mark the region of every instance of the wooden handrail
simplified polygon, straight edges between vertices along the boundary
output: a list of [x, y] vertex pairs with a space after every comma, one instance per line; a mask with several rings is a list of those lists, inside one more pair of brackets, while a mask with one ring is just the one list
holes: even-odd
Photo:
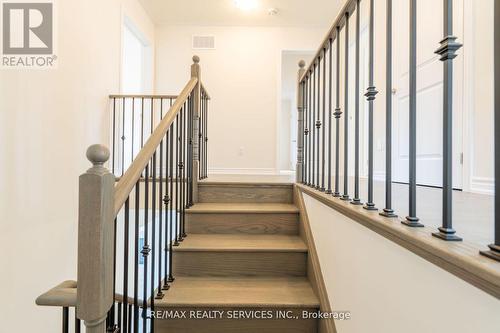
[[345, 23], [345, 13], [352, 13], [356, 5], [356, 0], [346, 0], [338, 15], [321, 44], [312, 60], [308, 65], [304, 73], [300, 78], [299, 82], [303, 81], [307, 74], [312, 68], [313, 64], [315, 63], [317, 59], [322, 57], [323, 48], [327, 47], [330, 38], [336, 38], [336, 30], [337, 26], [342, 28]]
[[194, 77], [191, 78], [165, 116], [151, 135], [133, 162], [117, 184], [116, 183], [115, 190], [114, 213], [116, 217], [118, 214], [137, 182], [140, 178], [143, 171], [146, 167], [171, 125], [174, 121], [177, 114], [181, 109], [185, 102], [197, 85], [198, 79]]
[[153, 98], [154, 99], [175, 99], [179, 97], [176, 95], [143, 95], [137, 94], [139, 95], [129, 94], [112, 94], [114, 95], [109, 95], [109, 97], [110, 99], [115, 98], [136, 98], [141, 99], [139, 98], [149, 99]]

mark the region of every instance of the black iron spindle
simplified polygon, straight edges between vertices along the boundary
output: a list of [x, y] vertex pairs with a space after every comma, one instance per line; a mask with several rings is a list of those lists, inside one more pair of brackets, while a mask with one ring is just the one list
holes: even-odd
[[69, 308], [67, 307], [63, 307], [62, 314], [62, 332], [65, 333], [69, 333]]
[[168, 130], [165, 136], [165, 194], [163, 197], [164, 210], [165, 232], [165, 245], [164, 268], [164, 283], [162, 289], [165, 290], [169, 290], [170, 288], [168, 276], [169, 276], [169, 263], [168, 265], [171, 239], [171, 231], [169, 217], [169, 204], [171, 200], [171, 193], [169, 193], [169, 189], [170, 177], [169, 173], [170, 155], [170, 130]]
[[354, 164], [354, 197], [351, 202], [351, 204], [358, 205], [362, 205], [361, 201], [359, 197], [360, 183], [359, 185], [360, 177], [360, 161], [359, 163], [360, 158], [359, 153], [360, 155], [360, 97], [359, 99], [360, 91], [360, 10], [361, 12], [360, 4], [360, 0], [356, 0], [356, 22], [355, 43], [356, 47], [355, 56], [355, 133], [354, 137], [355, 141]]
[[139, 273], [139, 253], [141, 252], [139, 248], [140, 228], [139, 230], [140, 220], [140, 184], [141, 180], [139, 179], [135, 186], [135, 202], [134, 207], [135, 211], [134, 226], [135, 230], [134, 231], [134, 285], [133, 293], [134, 291], [134, 333], [139, 331]]
[[126, 108], [126, 104], [125, 99], [124, 97], [122, 100], [122, 134], [121, 138], [122, 142], [122, 173], [122, 177], [125, 171], [125, 142], [126, 138], [125, 131]]
[[316, 162], [316, 147], [315, 147], [317, 127], [316, 122], [316, 61], [314, 64], [312, 76], [312, 84], [313, 90], [312, 103], [313, 113], [312, 118], [313, 122], [312, 127], [312, 138], [311, 136], [312, 142], [312, 180], [310, 185], [311, 187], [315, 187], [316, 181], [316, 166], [315, 168]]
[[182, 226], [182, 236], [183, 240], [186, 236], [185, 227], [185, 217], [186, 195], [186, 182], [185, 176], [186, 156], [186, 117], [187, 103], [185, 103], [183, 108], [181, 112], [182, 112], [181, 116], [182, 124], [181, 122], [182, 127], [181, 136], [182, 140], [181, 145], [181, 167], [180, 165], [181, 173], [181, 212], [182, 218], [181, 216]]
[[310, 69], [308, 77], [309, 93], [308, 97], [309, 111], [309, 116], [308, 147], [308, 180], [307, 185], [312, 187], [313, 175], [313, 145], [314, 123], [314, 114], [313, 97], [314, 93], [313, 82], [314, 82], [313, 77], [313, 71]]
[[397, 216], [392, 208], [392, 88], [392, 67], [393, 69], [392, 60], [393, 49], [392, 46], [393, 29], [392, 16], [392, 0], [387, 0], [386, 9], [386, 25], [387, 23], [386, 32], [386, 68], [386, 165], [385, 194], [385, 207], [379, 215], [392, 218]]
[[416, 133], [417, 92], [417, 17], [417, 0], [410, 0], [410, 61], [409, 78], [410, 82], [409, 97], [409, 214], [402, 223], [411, 227], [423, 227], [423, 224], [420, 223], [416, 213]]
[[319, 190], [320, 188], [320, 145], [321, 125], [322, 127], [321, 118], [321, 80], [321, 57], [318, 57], [317, 86], [317, 93], [316, 97], [317, 97], [316, 103], [317, 107], [316, 132], [316, 150], [317, 156], [316, 171], [317, 173], [315, 185], [315, 189]]
[[308, 95], [309, 94], [308, 87], [308, 76], [306, 75], [303, 82], [304, 86], [304, 91], [305, 91], [303, 99], [304, 103], [304, 131], [303, 135], [304, 137], [303, 164], [304, 162], [303, 170], [303, 174], [302, 183], [307, 185], [308, 167], [308, 162], [307, 158], [308, 154], [308, 139], [309, 129], [308, 116], [309, 112]]
[[333, 67], [332, 63], [333, 57], [333, 40], [330, 36], [329, 43], [329, 76], [328, 93], [329, 97], [328, 120], [328, 180], [326, 193], [331, 195], [332, 191], [332, 186], [331, 182], [332, 172], [331, 174], [332, 168], [332, 118], [333, 114], [332, 103], [332, 83]]
[[368, 123], [368, 202], [365, 203], [364, 208], [368, 210], [378, 210], [375, 206], [373, 198], [373, 188], [374, 182], [373, 178], [374, 168], [373, 134], [374, 130], [374, 102], [378, 92], [374, 84], [374, 0], [370, 0], [369, 37], [369, 86], [365, 95], [368, 102], [368, 113], [369, 118]]
[[443, 62], [443, 196], [442, 225], [433, 236], [448, 241], [461, 241], [462, 239], [456, 235], [452, 225], [452, 219], [453, 215], [452, 210], [453, 188], [453, 86], [453, 59], [457, 56], [455, 52], [463, 46], [456, 41], [457, 37], [453, 36], [453, 0], [444, 0], [444, 38], [441, 42], [441, 46], [435, 53], [441, 56], [440, 60]]
[[142, 318], [143, 322], [142, 324], [143, 332], [146, 332], [147, 326], [147, 310], [148, 306], [147, 302], [148, 298], [148, 287], [147, 289], [148, 281], [148, 256], [151, 250], [149, 246], [148, 226], [149, 222], [149, 212], [148, 214], [149, 206], [149, 173], [150, 161], [145, 169], [144, 190], [144, 242], [143, 248], [141, 252], [143, 256], [143, 291]]
[[80, 333], [81, 331], [81, 320], [77, 318], [76, 313], [76, 309], [75, 311], [75, 333]]
[[175, 200], [176, 202], [176, 241], [175, 246], [178, 246], [180, 244], [177, 242], [182, 242], [181, 232], [182, 234], [180, 219], [180, 180], [179, 182], [180, 174], [180, 125], [180, 111], [176, 117], [176, 180], [175, 178], [176, 184]]
[[322, 159], [321, 172], [322, 176], [321, 185], [320, 191], [325, 192], [325, 181], [326, 173], [325, 175], [326, 161], [326, 154], [325, 156], [326, 150], [326, 46], [323, 49], [323, 65], [322, 88], [322, 144]]
[[169, 178], [170, 185], [169, 216], [170, 234], [168, 239], [169, 241], [169, 277], [168, 282], [173, 282], [174, 280], [172, 270], [173, 244], [174, 238], [177, 246], [178, 244], [176, 238], [176, 227], [174, 230], [174, 223], [177, 223], [174, 220], [174, 125], [172, 124], [169, 130], [169, 148], [170, 152], [169, 165], [169, 170], [170, 180]]
[[[130, 205], [129, 198], [127, 198], [124, 207], [124, 251], [123, 258], [124, 256], [123, 285], [123, 299], [124, 303], [128, 302], [128, 278], [129, 272], [128, 268], [129, 260], [129, 225], [130, 225], [129, 221]], [[123, 309], [123, 331], [127, 333], [128, 315], [128, 308], [125, 306]]]
[[349, 116], [348, 118], [349, 108], [348, 106], [349, 102], [349, 91], [348, 87], [349, 81], [349, 14], [347, 11], [345, 14], [345, 56], [344, 60], [345, 64], [344, 83], [344, 145], [344, 192], [340, 200], [351, 201], [348, 193], [349, 183], [348, 171], [349, 163], [349, 153], [348, 149], [349, 137]]
[[494, 147], [495, 154], [494, 158], [495, 164], [495, 223], [494, 244], [489, 245], [490, 251], [481, 251], [481, 254], [495, 260], [500, 261], [500, 4], [495, 0], [494, 7], [494, 86], [494, 130], [495, 136]]
[[340, 118], [342, 114], [340, 106], [340, 28], [338, 25], [336, 28], [336, 88], [336, 108], [334, 114], [336, 124], [335, 139], [335, 189], [333, 195], [335, 197], [340, 197]]

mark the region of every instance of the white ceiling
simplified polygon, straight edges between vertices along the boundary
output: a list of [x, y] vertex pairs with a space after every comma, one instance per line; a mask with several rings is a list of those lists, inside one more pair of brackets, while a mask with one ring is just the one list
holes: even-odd
[[[238, 26], [300, 26], [319, 27], [330, 26], [337, 15], [339, 9], [344, 0], [259, 0], [259, 8], [246, 12], [239, 9], [235, 6], [233, 0], [139, 0], [156, 24], [177, 25]], [[275, 8], [279, 10], [278, 14], [272, 17], [268, 13], [268, 8]]]

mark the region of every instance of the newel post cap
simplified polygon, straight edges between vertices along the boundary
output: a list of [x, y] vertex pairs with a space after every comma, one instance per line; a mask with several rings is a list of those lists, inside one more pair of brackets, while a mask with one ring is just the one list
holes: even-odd
[[195, 54], [192, 58], [193, 62], [196, 64], [198, 64], [200, 61], [200, 57], [196, 55]]
[[91, 145], [87, 150], [86, 155], [88, 159], [93, 165], [95, 167], [101, 167], [108, 161], [110, 156], [110, 152], [108, 148], [106, 146], [99, 144], [94, 144], [96, 145]]
[[300, 60], [298, 64], [299, 66], [299, 68], [303, 69], [305, 67], [306, 63], [304, 60]]

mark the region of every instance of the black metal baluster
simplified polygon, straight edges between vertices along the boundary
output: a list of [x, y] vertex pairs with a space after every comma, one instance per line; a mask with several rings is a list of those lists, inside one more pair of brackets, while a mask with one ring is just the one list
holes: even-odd
[[315, 189], [320, 190], [320, 138], [321, 126], [322, 126], [320, 118], [321, 108], [320, 100], [321, 98], [321, 57], [318, 58], [317, 93], [317, 101], [316, 99], [317, 106], [316, 133], [316, 142], [317, 156], [316, 171], [317, 173], [315, 185]]
[[183, 241], [184, 228], [183, 213], [184, 190], [183, 183], [183, 176], [184, 160], [183, 156], [184, 150], [184, 139], [183, 141], [184, 133], [184, 116], [185, 102], [180, 111], [180, 122], [179, 126], [180, 130], [179, 139], [179, 181], [179, 209], [180, 237], [180, 241]]
[[[129, 254], [129, 221], [130, 205], [129, 198], [127, 198], [124, 208], [124, 255], [123, 288], [123, 301], [126, 305], [128, 301], [128, 278], [129, 272], [128, 268]], [[127, 333], [128, 315], [128, 308], [124, 305], [123, 312], [123, 331]]]
[[307, 181], [306, 185], [311, 186], [312, 182], [312, 161], [311, 159], [312, 155], [311, 150], [312, 152], [312, 138], [314, 125], [313, 120], [313, 107], [311, 102], [312, 90], [312, 70], [309, 70], [307, 77], [307, 81], [309, 88], [309, 93], [307, 97], [309, 106], [308, 109], [309, 110], [308, 121], [309, 129], [307, 133], [308, 140], [307, 141], [308, 146], [307, 151], [308, 155], [307, 162]]
[[374, 179], [373, 181], [374, 165], [373, 136], [374, 128], [374, 102], [378, 92], [374, 84], [374, 0], [370, 0], [369, 47], [369, 86], [365, 95], [367, 99], [368, 103], [369, 120], [368, 123], [368, 202], [365, 203], [364, 208], [367, 210], [378, 210], [375, 206], [373, 198], [373, 189]]
[[117, 305], [117, 319], [118, 317], [117, 326], [117, 330], [121, 332], [122, 330], [122, 302], [118, 302]]
[[322, 175], [322, 179], [320, 191], [325, 192], [325, 179], [326, 155], [325, 157], [326, 149], [326, 46], [323, 49], [323, 68], [322, 87], [323, 91], [322, 98], [322, 172], [321, 170]]
[[208, 133], [209, 105], [209, 99], [207, 95], [206, 100], [206, 107], [205, 111], [206, 115], [205, 120], [205, 178], [208, 178]]
[[126, 107], [125, 98], [123, 98], [122, 101], [123, 106], [122, 107], [122, 117], [123, 115], [122, 122], [122, 138], [121, 136], [122, 144], [122, 177], [125, 171], [125, 163], [124, 165], [125, 157], [125, 142], [126, 138], [125, 133], [125, 123], [126, 115], [125, 117], [126, 109], [125, 111]]
[[[152, 169], [151, 173], [152, 177], [152, 195], [151, 202], [152, 206], [151, 213], [151, 230], [152, 228], [151, 237], [151, 262], [150, 285], [150, 290], [149, 294], [150, 302], [150, 307], [151, 311], [154, 311], [155, 287], [155, 273], [156, 247], [156, 215], [157, 193], [157, 180], [156, 176], [157, 162], [157, 151], [153, 152], [152, 163]], [[154, 130], [154, 101], [151, 97], [151, 129], [150, 138]], [[150, 332], [153, 333], [154, 331], [154, 318], [152, 317], [150, 321]]]
[[63, 307], [62, 314], [62, 332], [65, 333], [69, 333], [69, 308], [67, 307]]
[[113, 119], [112, 138], [112, 157], [113, 155], [112, 162], [112, 172], [114, 176], [115, 174], [115, 167], [116, 151], [115, 153], [116, 139], [116, 99], [117, 98], [113, 97]]
[[328, 120], [328, 183], [326, 193], [331, 195], [332, 191], [332, 184], [331, 180], [332, 176], [332, 118], [333, 114], [332, 103], [332, 83], [333, 67], [332, 63], [333, 59], [333, 40], [330, 36], [329, 43], [329, 78], [328, 93], [329, 97]]
[[181, 218], [182, 224], [182, 236], [183, 240], [186, 236], [185, 227], [185, 218], [186, 196], [186, 184], [185, 179], [186, 153], [186, 117], [187, 103], [185, 103], [183, 108], [181, 117], [182, 121], [182, 127], [181, 136], [182, 140], [181, 145], [181, 186], [182, 190], [181, 193], [181, 208], [182, 220]]
[[204, 103], [203, 102], [203, 92], [201, 92], [200, 111], [199, 117], [198, 120], [198, 125], [199, 131], [198, 136], [199, 152], [198, 156], [199, 166], [199, 179], [201, 180], [203, 176], [202, 173], [202, 152], [203, 148], [202, 144], [203, 130], [202, 123]]
[[340, 28], [338, 25], [336, 28], [336, 78], [336, 108], [334, 114], [336, 124], [335, 141], [335, 189], [333, 195], [335, 197], [340, 197], [340, 118], [342, 114], [340, 107]]
[[307, 184], [307, 166], [308, 168], [307, 160], [307, 156], [308, 150], [307, 152], [308, 129], [308, 120], [307, 122], [308, 114], [308, 109], [307, 96], [308, 92], [307, 87], [308, 89], [307, 82], [307, 74], [302, 82], [304, 94], [303, 92], [303, 134], [302, 132], [303, 138], [303, 159], [302, 180], [302, 184]]
[[138, 297], [139, 289], [139, 253], [141, 252], [139, 249], [139, 236], [140, 231], [139, 227], [140, 221], [140, 184], [141, 180], [139, 179], [135, 186], [135, 203], [134, 207], [135, 211], [135, 215], [134, 222], [135, 226], [134, 234], [135, 232], [134, 239], [134, 296], [134, 327], [133, 331], [138, 333], [139, 329], [139, 301]]
[[416, 214], [416, 133], [417, 91], [417, 16], [417, 0], [410, 0], [410, 59], [409, 78], [410, 84], [409, 95], [409, 214], [402, 223], [411, 227], [423, 227], [423, 224], [419, 223], [419, 219]]
[[77, 318], [76, 313], [76, 308], [75, 310], [75, 333], [80, 333], [81, 331], [81, 320]]
[[169, 176], [170, 150], [170, 130], [168, 130], [165, 136], [165, 194], [163, 198], [163, 203], [165, 206], [164, 210], [165, 232], [165, 246], [164, 269], [164, 279], [163, 290], [169, 290], [170, 287], [168, 278], [169, 264], [168, 265], [171, 239], [171, 231], [169, 217], [169, 205], [171, 198], [171, 193], [169, 193], [169, 184], [170, 180]]
[[393, 52], [392, 43], [393, 30], [392, 15], [392, 0], [387, 0], [386, 9], [387, 14], [386, 15], [387, 24], [386, 31], [386, 96], [386, 169], [385, 192], [385, 207], [379, 215], [392, 218], [397, 216], [392, 208], [392, 88], [392, 56]]
[[360, 180], [360, 155], [360, 99], [359, 97], [360, 93], [360, 10], [361, 12], [360, 4], [360, 0], [356, 0], [356, 23], [355, 43], [356, 47], [355, 56], [355, 136], [355, 146], [354, 159], [355, 163], [354, 168], [354, 197], [351, 202], [351, 204], [358, 205], [362, 205], [360, 198], [360, 192], [359, 194], [360, 186], [359, 182]]
[[349, 14], [347, 11], [345, 14], [345, 58], [344, 60], [345, 64], [344, 87], [344, 110], [345, 108], [344, 115], [344, 192], [340, 200], [351, 201], [348, 193], [349, 183], [348, 171], [349, 163], [349, 153], [348, 149], [349, 137], [349, 116], [348, 118], [349, 110], [348, 104], [349, 100], [348, 86], [349, 80], [349, 18]]
[[452, 212], [453, 186], [453, 122], [453, 60], [456, 56], [456, 51], [462, 47], [461, 43], [456, 42], [457, 37], [453, 36], [453, 0], [444, 0], [444, 38], [441, 42], [441, 46], [435, 53], [441, 56], [440, 60], [443, 61], [444, 68], [443, 73], [443, 135], [443, 194], [442, 227], [438, 228], [439, 232], [433, 233], [433, 236], [440, 238], [447, 241], [460, 241], [463, 239], [455, 235], [456, 231], [453, 229], [452, 222], [453, 213]]
[[494, 88], [494, 104], [494, 121], [495, 125], [494, 130], [495, 136], [494, 140], [495, 150], [495, 219], [495, 225], [494, 244], [489, 245], [490, 251], [481, 251], [481, 254], [495, 260], [500, 261], [500, 4], [495, 0], [494, 9]]
[[151, 250], [149, 246], [148, 228], [149, 216], [148, 212], [149, 208], [149, 173], [150, 161], [145, 169], [144, 190], [145, 194], [144, 197], [144, 243], [143, 248], [141, 252], [143, 256], [143, 295], [142, 314], [142, 318], [143, 322], [142, 324], [143, 332], [146, 332], [147, 328], [147, 310], [148, 306], [147, 302], [148, 298], [148, 290], [147, 286], [148, 282], [148, 255]]
[[169, 132], [170, 136], [169, 140], [170, 160], [169, 158], [170, 189], [169, 212], [169, 223], [170, 227], [169, 244], [169, 277], [168, 282], [173, 282], [174, 280], [172, 270], [173, 248], [173, 242], [175, 238], [176, 243], [176, 247], [178, 244], [176, 238], [176, 227], [174, 231], [174, 227], [174, 210], [174, 150], [174, 126], [173, 123], [170, 127]]
[[[158, 285], [157, 290], [156, 299], [162, 299], [164, 295], [162, 291], [162, 268], [163, 256], [162, 258], [163, 250], [163, 206], [165, 199], [163, 193], [163, 185], [164, 181], [163, 174], [163, 144], [164, 140], [162, 139], [160, 143], [159, 150], [159, 187], [159, 238], [158, 251], [159, 249], [158, 258]], [[162, 99], [160, 99], [160, 122], [163, 118], [163, 112], [162, 108], [163, 106]]]
[[316, 166], [315, 160], [316, 162], [316, 147], [315, 147], [317, 127], [316, 122], [316, 61], [314, 64], [312, 76], [312, 85], [313, 91], [312, 102], [313, 114], [312, 118], [313, 122], [312, 129], [312, 138], [311, 136], [312, 142], [312, 178], [310, 186], [315, 188], [316, 180], [316, 175], [315, 173], [316, 169], [315, 164]]
[[176, 147], [175, 152], [176, 150], [176, 165], [175, 188], [175, 208], [176, 206], [175, 213], [176, 218], [175, 220], [176, 230], [175, 234], [176, 238], [174, 246], [178, 246], [180, 241], [182, 241], [180, 234], [181, 233], [180, 216], [179, 212], [180, 210], [179, 199], [180, 193], [179, 188], [180, 166], [180, 147], [179, 143], [180, 139], [179, 132], [179, 120], [180, 118], [179, 113], [176, 116]]

